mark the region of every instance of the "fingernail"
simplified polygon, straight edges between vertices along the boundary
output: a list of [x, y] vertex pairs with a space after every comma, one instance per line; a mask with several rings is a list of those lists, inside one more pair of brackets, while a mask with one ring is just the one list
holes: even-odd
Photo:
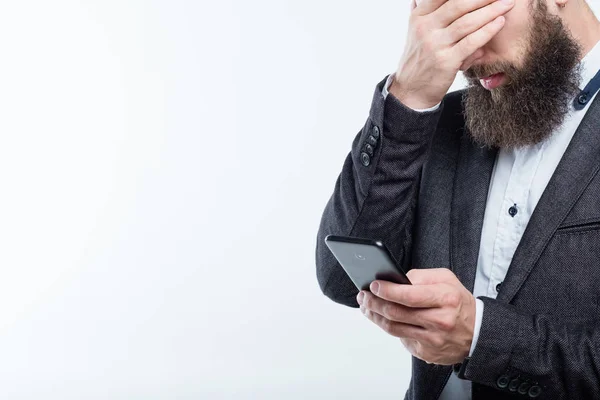
[[378, 294], [379, 288], [379, 283], [374, 281], [370, 285], [370, 291], [374, 294]]
[[360, 291], [357, 296], [357, 301], [359, 304], [363, 304], [362, 303], [364, 296], [364, 292], [362, 291]]

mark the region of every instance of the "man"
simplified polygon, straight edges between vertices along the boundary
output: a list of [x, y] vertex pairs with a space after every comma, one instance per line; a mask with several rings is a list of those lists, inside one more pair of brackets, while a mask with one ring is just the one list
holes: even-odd
[[[401, 341], [412, 354], [412, 377], [405, 399], [505, 399], [514, 398], [585, 399], [600, 398], [600, 160], [600, 102], [595, 95], [600, 85], [600, 23], [584, 0], [421, 0], [418, 6], [412, 1], [408, 39], [397, 71], [377, 83], [368, 118], [353, 143], [322, 216], [316, 243], [317, 278], [322, 292], [337, 303], [361, 309], [367, 318]], [[413, 285], [401, 285], [379, 280], [372, 283], [369, 291], [358, 291], [324, 243], [327, 234], [381, 239], [401, 264]], [[469, 84], [464, 90], [447, 93], [458, 71], [462, 71]]]

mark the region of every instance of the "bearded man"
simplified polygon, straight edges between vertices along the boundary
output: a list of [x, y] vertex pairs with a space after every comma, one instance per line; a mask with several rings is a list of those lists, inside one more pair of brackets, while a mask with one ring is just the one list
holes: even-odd
[[[600, 152], [600, 101], [595, 98], [600, 85], [600, 23], [585, 0], [420, 0], [419, 5], [412, 1], [407, 41], [398, 68], [376, 85], [367, 121], [355, 137], [321, 218], [316, 240], [316, 273], [321, 292], [337, 303], [356, 308], [388, 334], [395, 336], [412, 355], [412, 375], [405, 399], [480, 400], [523, 398], [566, 399], [600, 399]], [[408, 275], [412, 286], [375, 279], [367, 290], [358, 290], [323, 241], [329, 234], [382, 240]], [[460, 70], [469, 84], [463, 89], [447, 93]]]

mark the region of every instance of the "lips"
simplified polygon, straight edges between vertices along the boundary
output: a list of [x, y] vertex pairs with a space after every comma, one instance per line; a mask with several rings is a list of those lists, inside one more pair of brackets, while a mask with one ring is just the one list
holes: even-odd
[[499, 86], [504, 82], [505, 78], [505, 74], [501, 72], [499, 72], [484, 78], [480, 79], [480, 82], [485, 89], [491, 90]]

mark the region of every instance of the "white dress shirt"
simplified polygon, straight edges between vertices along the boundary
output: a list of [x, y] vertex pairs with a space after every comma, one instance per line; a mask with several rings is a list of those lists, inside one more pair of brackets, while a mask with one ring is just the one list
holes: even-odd
[[[515, 251], [535, 207], [569, 143], [595, 96], [595, 93], [582, 110], [575, 110], [571, 104], [570, 110], [561, 126], [556, 129], [549, 138], [537, 144], [514, 149], [499, 149], [492, 173], [483, 223], [473, 295], [495, 298], [508, 269]], [[452, 373], [438, 400], [452, 400], [471, 399], [471, 381], [459, 379]], [[600, 69], [600, 41], [582, 58], [583, 67], [580, 88], [582, 90]], [[474, 334], [469, 354], [472, 354], [478, 339], [484, 307], [483, 301], [476, 298], [476, 312]], [[394, 74], [390, 74], [383, 89], [383, 95], [387, 96]], [[427, 109], [413, 109], [420, 112], [435, 111], [441, 103], [436, 105]]]

